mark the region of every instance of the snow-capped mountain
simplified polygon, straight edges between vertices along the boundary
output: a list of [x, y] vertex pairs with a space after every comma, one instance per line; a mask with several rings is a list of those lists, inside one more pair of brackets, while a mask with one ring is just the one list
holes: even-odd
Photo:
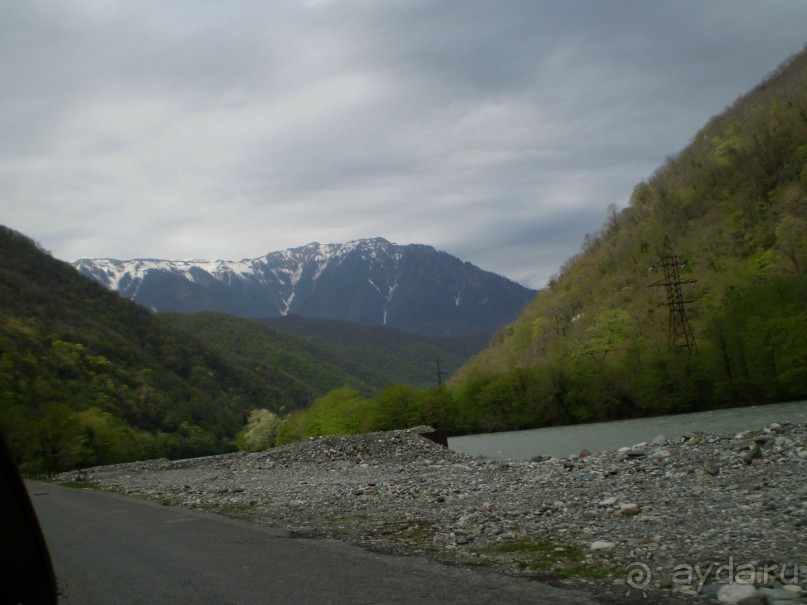
[[535, 292], [507, 279], [425, 245], [399, 245], [377, 238], [338, 244], [311, 243], [305, 246], [271, 253], [259, 258], [229, 261], [133, 259], [124, 261], [109, 259], [79, 259], [72, 264], [81, 272], [127, 298], [158, 311], [196, 312], [204, 310], [219, 311], [245, 317], [276, 317], [290, 314], [323, 319], [339, 319], [375, 325], [389, 325], [428, 335], [453, 334], [470, 330], [489, 332], [514, 319]]

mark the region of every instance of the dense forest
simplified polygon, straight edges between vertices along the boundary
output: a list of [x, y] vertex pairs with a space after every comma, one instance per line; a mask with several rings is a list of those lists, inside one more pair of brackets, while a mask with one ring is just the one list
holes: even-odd
[[[601, 232], [585, 236], [580, 254], [570, 258], [516, 321], [498, 332], [491, 344], [455, 374], [447, 388], [416, 392], [399, 384], [367, 400], [350, 390], [334, 391], [308, 409], [293, 414], [279, 434], [282, 441], [318, 433], [388, 428], [393, 409], [399, 424], [422, 421], [454, 433], [502, 430], [670, 413], [807, 398], [807, 50], [789, 59], [763, 82], [709, 122], [682, 151], [635, 188], [625, 208], [608, 207]], [[674, 266], [681, 295], [675, 299], [692, 334], [689, 342], [680, 335], [684, 326], [675, 321], [679, 338], [670, 339], [670, 312], [662, 266], [665, 259]]]
[[444, 339], [431, 339], [389, 326], [372, 326], [345, 321], [316, 319], [293, 316], [256, 320], [241, 318], [221, 313], [202, 312], [193, 314], [162, 313], [157, 316], [166, 323], [194, 335], [225, 356], [240, 360], [252, 367], [267, 365], [287, 373], [306, 385], [314, 395], [323, 395], [333, 389], [348, 385], [367, 397], [375, 393], [389, 383], [402, 382], [417, 387], [424, 387], [437, 383], [437, 360], [446, 376], [457, 369], [470, 357], [484, 347], [490, 336]]
[[426, 336], [389, 326], [372, 326], [345, 321], [305, 318], [297, 316], [258, 320], [272, 330], [304, 338], [312, 344], [326, 348], [337, 358], [371, 367], [384, 376], [385, 380], [373, 390], [399, 380], [413, 386], [425, 387], [434, 385], [438, 380], [438, 372], [447, 377], [460, 368], [467, 360], [486, 346], [490, 340], [491, 333], [478, 330], [463, 330], [461, 334], [451, 335], [434, 335]]
[[39, 249], [31, 239], [0, 226], [0, 427], [23, 471], [55, 470], [150, 457], [186, 457], [232, 450], [231, 442], [255, 407], [284, 412], [311, 403], [311, 392], [304, 384], [268, 365], [258, 368], [240, 365], [213, 352], [199, 341], [158, 321], [151, 312], [110, 292]]

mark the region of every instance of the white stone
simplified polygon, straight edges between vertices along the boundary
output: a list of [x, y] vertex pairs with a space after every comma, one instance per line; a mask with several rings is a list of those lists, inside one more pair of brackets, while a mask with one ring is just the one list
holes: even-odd
[[750, 598], [758, 595], [758, 591], [753, 585], [749, 584], [732, 583], [721, 587], [717, 594], [717, 598], [720, 603], [734, 604], [738, 603], [744, 599]]
[[626, 516], [633, 516], [639, 513], [640, 508], [638, 504], [632, 503], [622, 503], [617, 512], [619, 515]]
[[687, 585], [676, 586], [676, 591], [689, 596], [698, 596], [699, 593], [695, 587]]
[[590, 546], [590, 550], [594, 551], [605, 550], [609, 550], [615, 548], [616, 544], [611, 542], [598, 540], [591, 543]]
[[784, 588], [760, 588], [758, 592], [769, 603], [780, 605], [779, 604], [802, 602], [800, 593], [793, 592]]

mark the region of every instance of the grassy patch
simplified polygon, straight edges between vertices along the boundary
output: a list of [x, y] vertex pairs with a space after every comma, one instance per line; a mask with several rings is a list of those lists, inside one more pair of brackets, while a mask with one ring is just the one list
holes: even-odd
[[100, 483], [88, 481], [65, 481], [63, 482], [59, 482], [60, 486], [76, 489], [104, 489]]
[[358, 520], [367, 521], [371, 519], [370, 515], [366, 513], [345, 513], [341, 514], [334, 514], [328, 515], [323, 518], [329, 522], [335, 524], [346, 521]]
[[603, 578], [608, 576], [608, 570], [595, 562], [586, 559], [585, 554], [577, 547], [565, 544], [560, 544], [548, 541], [515, 540], [492, 546], [473, 550], [483, 557], [490, 557], [502, 561], [508, 561], [526, 571], [530, 571], [549, 576], [566, 578], [571, 577]]
[[430, 546], [435, 533], [435, 526], [433, 522], [425, 519], [418, 519], [405, 522], [400, 524], [397, 530], [392, 535], [393, 539], [403, 543], [422, 548], [428, 548]]
[[227, 514], [234, 514], [234, 515], [246, 513], [254, 511], [256, 504], [254, 503], [228, 503], [224, 504], [214, 504], [210, 506], [210, 510], [218, 513]]

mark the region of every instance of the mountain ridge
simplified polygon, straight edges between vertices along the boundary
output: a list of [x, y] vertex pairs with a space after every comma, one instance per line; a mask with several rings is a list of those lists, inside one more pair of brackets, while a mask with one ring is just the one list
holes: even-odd
[[388, 325], [423, 334], [492, 331], [514, 319], [535, 291], [425, 244], [398, 245], [380, 238], [353, 240], [343, 244], [320, 244], [316, 242], [237, 261], [195, 259], [191, 260], [82, 258], [71, 263], [79, 272], [127, 298], [158, 311], [192, 312], [217, 311], [249, 318], [266, 318], [296, 315], [318, 319], [338, 319], [373, 325]]

